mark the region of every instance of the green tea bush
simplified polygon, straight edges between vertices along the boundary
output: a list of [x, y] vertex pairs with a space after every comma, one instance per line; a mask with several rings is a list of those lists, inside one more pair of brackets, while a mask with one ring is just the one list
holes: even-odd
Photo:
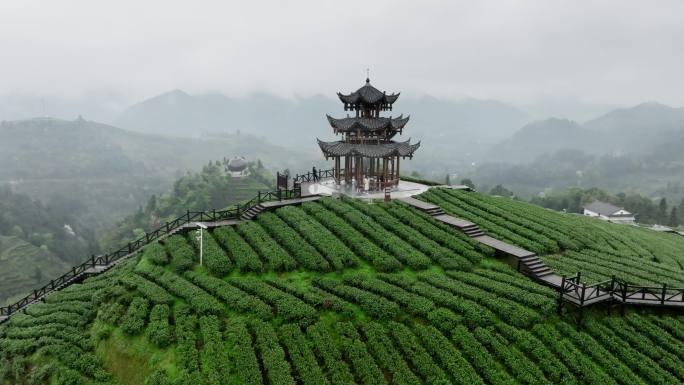
[[144, 327], [147, 315], [149, 303], [145, 298], [139, 297], [135, 297], [129, 306], [125, 314], [120, 320], [120, 328], [126, 333], [130, 335], [136, 335], [140, 333]]

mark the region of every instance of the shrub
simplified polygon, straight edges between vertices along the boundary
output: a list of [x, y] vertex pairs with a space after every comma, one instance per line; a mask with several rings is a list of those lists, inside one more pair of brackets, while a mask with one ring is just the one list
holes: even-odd
[[165, 239], [165, 247], [171, 256], [171, 268], [178, 273], [182, 272], [191, 268], [194, 264], [195, 252], [191, 246], [189, 245], [184, 237], [180, 235], [175, 235]]
[[235, 230], [232, 226], [225, 226], [220, 228], [215, 229], [213, 234], [216, 239], [225, 249], [235, 263], [236, 267], [242, 272], [251, 272], [249, 271], [259, 272], [263, 270], [263, 265], [258, 255], [240, 235]]
[[235, 372], [239, 384], [254, 385], [262, 385], [262, 376], [258, 360], [252, 344], [252, 337], [249, 332], [245, 323], [241, 320], [230, 320], [227, 326], [226, 335], [227, 345], [233, 347], [229, 352], [230, 357], [235, 363], [235, 367], [240, 369]]
[[174, 294], [184, 299], [200, 314], [217, 314], [221, 312], [224, 307], [216, 299], [205, 291], [182, 278], [160, 267], [151, 265], [144, 265], [142, 264], [137, 266], [138, 272], [149, 279], [153, 280]]
[[242, 312], [252, 313], [264, 320], [271, 319], [273, 315], [271, 307], [258, 298], [243, 291], [235, 287], [220, 279], [189, 271], [184, 274], [189, 280], [213, 294], [226, 302], [229, 308]]
[[285, 354], [281, 346], [279, 345], [277, 336], [272, 326], [261, 321], [253, 321], [252, 326], [256, 340], [256, 344], [261, 354], [262, 362], [268, 379], [268, 383], [275, 385], [295, 385], [295, 382], [291, 375], [291, 369], [289, 364], [285, 358]]
[[[202, 230], [203, 232], [203, 251], [202, 255], [203, 259], [203, 263], [212, 274], [219, 277], [223, 277], [229, 273], [233, 267], [232, 261], [216, 241], [210, 232]], [[199, 255], [199, 241], [194, 232], [189, 235], [191, 243], [193, 244], [196, 250], [196, 254]]]
[[165, 248], [159, 242], [154, 242], [145, 247], [143, 253], [143, 257], [148, 259], [155, 264], [160, 265], [164, 265], [168, 264], [169, 260], [168, 255]]
[[171, 332], [169, 324], [169, 320], [170, 310], [168, 305], [164, 304], [160, 304], [153, 307], [150, 314], [150, 321], [147, 330], [147, 336], [150, 342], [159, 347], [165, 347], [169, 345], [171, 337]]
[[149, 303], [145, 298], [139, 297], [135, 297], [129, 306], [125, 314], [121, 320], [120, 325], [121, 329], [126, 333], [130, 335], [136, 335], [140, 333], [144, 327], [147, 315]]
[[372, 317], [380, 319], [390, 319], [395, 317], [399, 311], [399, 306], [395, 303], [382, 297], [351, 286], [347, 286], [338, 281], [327, 278], [317, 278], [313, 280], [313, 284], [333, 293], [356, 303]]
[[317, 356], [321, 358], [325, 366], [325, 369], [329, 376], [333, 385], [344, 385], [354, 383], [354, 378], [350, 371], [349, 367], [343, 359], [342, 355], [331, 335], [323, 323], [318, 323], [311, 326], [307, 330], [307, 334], [312, 343]]
[[298, 326], [294, 324], [287, 324], [279, 327], [279, 332], [280, 338], [287, 350], [289, 358], [298, 374], [298, 378], [304, 385], [315, 385], [324, 384], [327, 382], [321, 370], [315, 357], [308, 344], [308, 342]]

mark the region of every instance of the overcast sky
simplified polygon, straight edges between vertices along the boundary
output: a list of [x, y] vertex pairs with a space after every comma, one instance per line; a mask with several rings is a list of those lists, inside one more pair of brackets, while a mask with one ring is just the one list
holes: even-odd
[[215, 90], [234, 95], [264, 90], [286, 96], [347, 91], [360, 86], [369, 66], [373, 83], [381, 89], [454, 98], [468, 96], [526, 103], [546, 97], [573, 98], [592, 103], [627, 104], [653, 100], [684, 107], [684, 1], [481, 1], [342, 1], [189, 1], [3, 0], [0, 4], [0, 94], [15, 93], [67, 96], [111, 92], [133, 100], [177, 88], [193, 93]]

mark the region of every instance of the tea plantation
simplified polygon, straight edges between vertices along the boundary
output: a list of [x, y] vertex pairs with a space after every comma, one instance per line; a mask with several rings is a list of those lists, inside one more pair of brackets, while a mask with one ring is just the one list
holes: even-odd
[[[401, 202], [369, 204], [361, 200], [324, 198], [318, 201], [262, 213], [253, 220], [205, 232], [202, 267], [194, 233], [177, 235], [146, 247], [141, 255], [103, 274], [55, 293], [0, 326], [0, 384], [265, 384], [269, 385], [370, 384], [684, 384], [684, 314], [660, 310], [628, 308], [624, 317], [601, 306], [589, 310], [583, 325], [577, 329], [572, 310], [556, 314], [557, 292], [539, 284], [494, 257], [494, 252], [462, 233]], [[579, 269], [589, 282], [616, 275], [633, 283], [684, 286], [684, 238], [633, 227], [613, 225], [575, 215], [557, 213], [515, 201], [459, 191], [432, 189], [417, 198], [440, 205], [448, 213], [476, 223], [491, 236], [538, 253], [559, 274], [574, 275]]]

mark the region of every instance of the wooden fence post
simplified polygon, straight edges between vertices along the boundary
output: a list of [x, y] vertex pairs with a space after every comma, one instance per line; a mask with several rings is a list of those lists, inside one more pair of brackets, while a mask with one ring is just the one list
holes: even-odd
[[621, 312], [620, 310], [621, 316], [623, 316], [625, 315], [625, 307], [627, 288], [627, 284], [626, 282], [622, 282], [621, 286], [621, 297], [622, 295], [621, 302]]
[[662, 291], [661, 304], [662, 305], [664, 305], [666, 293], [667, 291], [667, 284], [665, 283], [663, 283]]
[[561, 315], [562, 313], [563, 298], [565, 282], [566, 278], [563, 274], [561, 285], [559, 289], [559, 295], [557, 307], [557, 314]]

